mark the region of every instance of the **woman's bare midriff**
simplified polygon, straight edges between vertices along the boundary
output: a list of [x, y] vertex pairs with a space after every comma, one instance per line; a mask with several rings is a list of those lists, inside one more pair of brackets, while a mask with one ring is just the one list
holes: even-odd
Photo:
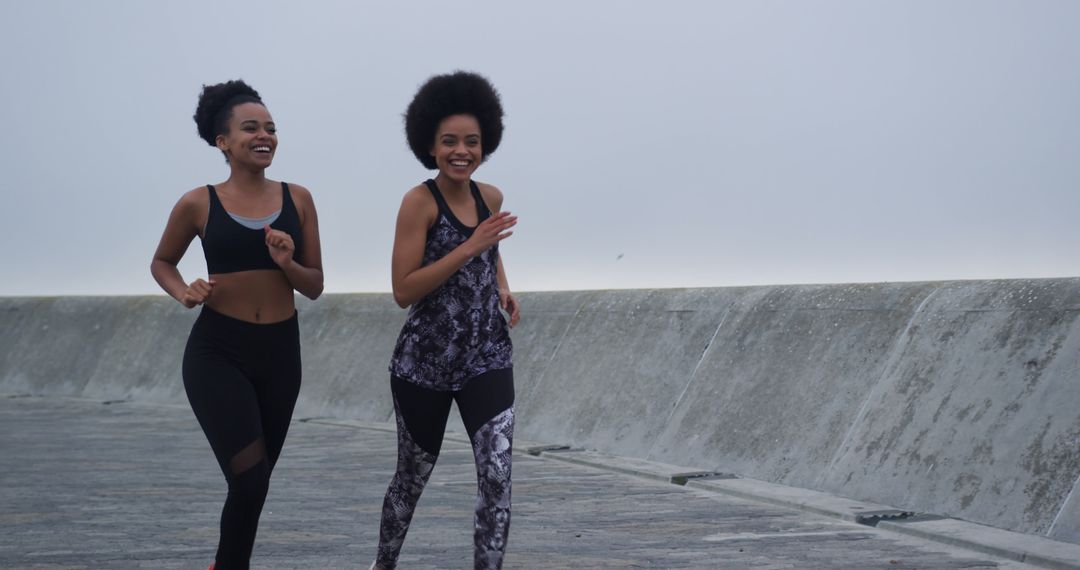
[[205, 304], [212, 310], [237, 319], [253, 323], [266, 324], [283, 321], [292, 317], [295, 311], [293, 288], [281, 270], [251, 270], [233, 273], [209, 275], [215, 286]]

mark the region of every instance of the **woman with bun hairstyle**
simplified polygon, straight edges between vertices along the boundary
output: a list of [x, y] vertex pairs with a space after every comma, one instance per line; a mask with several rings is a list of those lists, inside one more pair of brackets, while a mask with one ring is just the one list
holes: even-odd
[[[181, 369], [187, 396], [227, 482], [228, 492], [220, 520], [220, 539], [212, 570], [247, 569], [271, 474], [285, 440], [301, 381], [300, 345], [294, 290], [313, 300], [323, 292], [323, 276], [317, 218], [311, 194], [303, 186], [270, 180], [265, 174], [279, 145], [274, 122], [258, 93], [240, 79], [203, 87], [194, 118], [201, 138], [223, 153], [230, 169], [229, 179], [219, 184], [201, 186], [184, 194], [173, 208], [151, 264], [151, 274], [167, 293], [188, 308], [203, 305], [187, 341]], [[194, 237], [200, 237], [209, 277], [186, 282], [176, 267]]]
[[384, 499], [377, 558], [370, 568], [394, 569], [415, 508], [438, 457], [452, 400], [456, 402], [473, 447], [478, 483], [474, 528], [474, 564], [477, 569], [500, 568], [507, 543], [511, 502], [511, 448], [514, 420], [514, 394], [510, 329], [519, 321], [519, 306], [508, 285], [497, 243], [510, 236], [517, 217], [502, 211], [503, 195], [497, 187], [472, 180], [475, 170], [498, 148], [503, 130], [503, 111], [498, 93], [486, 79], [474, 73], [460, 72], [432, 77], [420, 87], [405, 114], [406, 135], [411, 150], [426, 168], [439, 171], [435, 177], [407, 191], [400, 207], [392, 256], [392, 283], [395, 302], [410, 309], [392, 355], [390, 373], [398, 436], [398, 466]]

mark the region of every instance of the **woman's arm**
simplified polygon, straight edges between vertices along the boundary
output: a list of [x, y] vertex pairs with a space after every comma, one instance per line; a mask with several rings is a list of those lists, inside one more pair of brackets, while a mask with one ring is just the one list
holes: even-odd
[[[515, 327], [520, 318], [520, 304], [511, 292], [500, 252], [496, 259], [497, 281], [498, 286], [500, 307], [509, 314], [509, 328]], [[493, 185], [478, 183], [481, 193], [486, 203], [491, 204], [491, 211], [500, 213], [503, 202], [503, 193]]]
[[392, 283], [394, 299], [400, 307], [406, 308], [440, 286], [471, 259], [512, 234], [509, 229], [515, 225], [517, 218], [507, 213], [495, 214], [479, 224], [470, 238], [439, 260], [426, 266], [422, 266], [427, 233], [437, 214], [437, 206], [425, 186], [417, 186], [406, 193], [398, 214], [392, 258]]
[[171, 296], [186, 307], [191, 308], [204, 302], [210, 295], [214, 283], [200, 278], [189, 284], [185, 282], [177, 268], [177, 264], [198, 232], [200, 212], [205, 211], [209, 196], [205, 200], [201, 200], [200, 189], [195, 189], [182, 196], [173, 209], [151, 263], [151, 274], [160, 286]]
[[302, 247], [300, 254], [301, 264], [293, 260], [294, 243], [292, 237], [283, 231], [270, 229], [268, 225], [264, 227], [266, 241], [271, 257], [279, 266], [294, 289], [313, 300], [319, 297], [323, 291], [324, 285], [317, 215], [312, 197], [309, 191], [300, 185], [290, 184], [293, 200], [297, 207], [301, 223]]
[[497, 279], [499, 291], [499, 299], [501, 308], [507, 312], [509, 316], [508, 327], [513, 328], [520, 321], [520, 306], [516, 297], [511, 294], [502, 260], [500, 253], [497, 259]]

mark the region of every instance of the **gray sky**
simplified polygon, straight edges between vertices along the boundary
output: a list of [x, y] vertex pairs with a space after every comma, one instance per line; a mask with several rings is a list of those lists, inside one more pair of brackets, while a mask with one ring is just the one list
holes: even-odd
[[[148, 266], [170, 209], [184, 191], [229, 175], [221, 155], [198, 138], [191, 118], [201, 85], [241, 77], [259, 90], [279, 127], [280, 147], [268, 175], [311, 188], [320, 216], [327, 292], [387, 291], [394, 221], [403, 191], [429, 176], [404, 145], [401, 114], [418, 85], [432, 74], [467, 68], [488, 76], [503, 94], [507, 128], [502, 145], [475, 177], [503, 188], [507, 209], [521, 216], [515, 235], [501, 246], [513, 290], [621, 288], [1067, 276], [1078, 274], [1080, 183], [1080, 1], [751, 1], [343, 2], [295, 2], [0, 0], [0, 105], [4, 117], [0, 147], [7, 246], [0, 295], [159, 293]], [[197, 239], [180, 266], [187, 281], [206, 274]]]

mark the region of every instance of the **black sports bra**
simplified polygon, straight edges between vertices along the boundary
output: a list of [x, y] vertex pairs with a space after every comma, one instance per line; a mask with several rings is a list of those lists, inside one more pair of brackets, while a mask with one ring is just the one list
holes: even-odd
[[[251, 229], [239, 223], [225, 210], [213, 186], [208, 184], [209, 198], [210, 205], [205, 229], [201, 240], [209, 274], [219, 274], [262, 269], [280, 269], [270, 256], [265, 240], [265, 231], [261, 229]], [[287, 184], [282, 182], [282, 205], [280, 213], [269, 226], [274, 229], [284, 231], [292, 237], [295, 247], [292, 258], [297, 259], [301, 246], [301, 230], [299, 218]]]

